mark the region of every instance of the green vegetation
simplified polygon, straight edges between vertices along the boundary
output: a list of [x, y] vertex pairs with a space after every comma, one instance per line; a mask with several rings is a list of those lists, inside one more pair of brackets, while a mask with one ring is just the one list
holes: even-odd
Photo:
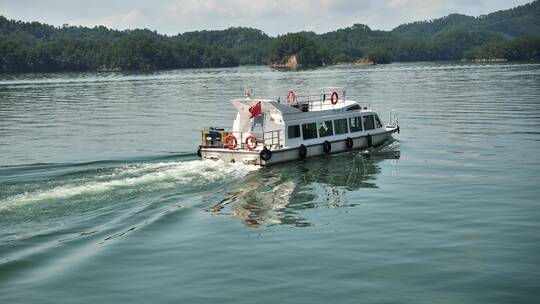
[[389, 54], [388, 53], [381, 49], [372, 49], [367, 52], [365, 57], [367, 60], [369, 62], [377, 64], [387, 64], [391, 62], [391, 58]]
[[468, 60], [504, 60], [515, 61], [536, 60], [540, 60], [540, 38], [530, 37], [521, 37], [517, 38], [498, 42], [488, 43], [474, 49], [465, 52], [464, 57]]
[[167, 37], [148, 30], [116, 31], [101, 27], [90, 28], [78, 27], [57, 28], [35, 22], [30, 23], [8, 20], [0, 15], [0, 72], [57, 71], [70, 70], [74, 71], [89, 70], [138, 70], [237, 66], [239, 62], [232, 50], [220, 47], [182, 41], [176, 37]]
[[323, 46], [319, 45], [312, 39], [307, 37], [301, 33], [296, 33], [294, 34], [288, 34], [278, 37], [272, 42], [268, 56], [269, 63], [280, 64], [285, 64], [293, 54], [295, 55], [298, 64], [305, 67], [316, 66], [320, 66], [329, 63], [327, 51]]
[[458, 14], [452, 14], [442, 18], [429, 21], [423, 21], [406, 24], [396, 27], [392, 32], [400, 35], [412, 37], [432, 37], [449, 31], [460, 30], [475, 32], [496, 32], [510, 37], [537, 35], [540, 33], [540, 1], [534, 1], [530, 3], [507, 10], [494, 12], [487, 15], [476, 17], [467, 16]]
[[256, 29], [240, 27], [236, 28], [233, 27], [225, 30], [199, 31], [189, 32], [173, 37], [174, 40], [192, 45], [209, 45], [216, 48], [230, 51], [235, 57], [239, 64], [265, 64], [267, 60], [266, 61], [271, 38], [261, 31]]
[[236, 66], [242, 64], [284, 64], [294, 55], [299, 65], [314, 66], [361, 60], [387, 64], [392, 61], [422, 61], [470, 59], [475, 60], [503, 59], [510, 60], [539, 60], [540, 46], [540, 0], [536, 0], [526, 5], [503, 11], [495, 12], [485, 16], [473, 17], [455, 14], [439, 19], [401, 25], [390, 31], [371, 30], [367, 25], [358, 24], [342, 29], [322, 34], [310, 32], [291, 33], [271, 38], [260, 30], [240, 27], [220, 30], [188, 32], [174, 36], [161, 35], [149, 30], [116, 31], [100, 26], [92, 28], [71, 26], [61, 28], [35, 22], [25, 22], [10, 20], [0, 16], [0, 72], [11, 72], [83, 70], [141, 70]]

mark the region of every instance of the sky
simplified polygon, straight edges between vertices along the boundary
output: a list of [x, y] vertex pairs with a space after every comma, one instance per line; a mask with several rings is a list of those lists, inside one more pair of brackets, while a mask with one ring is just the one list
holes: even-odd
[[208, 29], [222, 29], [239, 26], [259, 28], [271, 36], [290, 32], [307, 31], [322, 33], [350, 26], [356, 23], [367, 24], [371, 29], [389, 30], [403, 23], [440, 18], [452, 13], [458, 13], [476, 16], [525, 4], [533, 0], [343, 0], [160, 0], [85, 0], [0, 0], [0, 14], [9, 19], [28, 21], [37, 21], [58, 26], [64, 24], [89, 26], [102, 25], [116, 29], [148, 28], [163, 34], [172, 35], [189, 31]]

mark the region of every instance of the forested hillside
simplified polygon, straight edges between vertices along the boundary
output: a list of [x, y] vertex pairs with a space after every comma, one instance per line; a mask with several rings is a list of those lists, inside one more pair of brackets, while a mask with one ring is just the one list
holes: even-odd
[[403, 36], [424, 37], [430, 37], [453, 30], [462, 30], [480, 32], [495, 32], [503, 34], [510, 37], [529, 36], [540, 36], [540, 1], [534, 1], [528, 4], [507, 10], [494, 12], [487, 15], [476, 17], [467, 16], [458, 14], [452, 14], [442, 18], [429, 21], [422, 21], [401, 25], [392, 30], [392, 32]]
[[237, 59], [239, 64], [266, 64], [271, 38], [260, 30], [251, 28], [243, 28], [231, 28], [224, 30], [218, 30], [208, 31], [208, 30], [189, 32], [184, 33], [172, 38], [181, 42], [192, 45], [211, 45], [218, 48], [230, 50], [234, 54]]
[[399, 26], [391, 31], [371, 30], [368, 25], [357, 24], [343, 29], [321, 34], [310, 32], [293, 33], [272, 37], [257, 29], [240, 27], [223, 30], [208, 30], [188, 32], [174, 36], [161, 35], [148, 29], [119, 31], [100, 26], [92, 28], [74, 26], [56, 27], [36, 22], [23, 22], [0, 17], [0, 72], [111, 70], [141, 70], [236, 66], [240, 64], [265, 64], [286, 62], [293, 54], [301, 66], [315, 66], [354, 61], [363, 58], [376, 63], [386, 63], [392, 61], [413, 61], [458, 60], [465, 58], [472, 60], [540, 60], [540, 0], [526, 5], [477, 17], [454, 14], [440, 19], [412, 23]]
[[177, 38], [167, 37], [148, 30], [116, 31], [101, 26], [92, 28], [80, 27], [72, 27], [58, 28], [36, 22], [31, 23], [9, 20], [4, 17], [0, 16], [0, 71], [20, 72], [35, 71], [86, 70], [137, 70], [234, 66], [238, 65], [238, 60], [231, 49], [193, 42], [184, 42]]

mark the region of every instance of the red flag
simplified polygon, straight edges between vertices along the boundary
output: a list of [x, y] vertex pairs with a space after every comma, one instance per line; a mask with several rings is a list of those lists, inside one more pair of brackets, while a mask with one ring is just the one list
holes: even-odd
[[262, 112], [261, 107], [261, 103], [260, 101], [254, 106], [249, 108], [249, 111], [251, 115], [250, 119], [251, 118], [258, 117]]

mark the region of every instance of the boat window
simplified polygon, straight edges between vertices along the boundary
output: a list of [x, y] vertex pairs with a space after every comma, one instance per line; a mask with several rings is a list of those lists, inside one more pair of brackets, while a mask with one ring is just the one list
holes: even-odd
[[317, 128], [319, 131], [319, 137], [333, 136], [333, 130], [332, 121], [330, 120], [327, 121], [325, 121], [317, 122]]
[[362, 128], [362, 126], [361, 117], [359, 116], [357, 117], [353, 117], [349, 118], [350, 128], [350, 132], [356, 132], [364, 130]]
[[289, 139], [294, 138], [300, 137], [300, 126], [298, 125], [291, 125], [293, 126], [288, 126], [288, 137]]
[[375, 129], [374, 120], [373, 115], [367, 115], [363, 117], [364, 125], [364, 130], [371, 130]]
[[378, 116], [378, 115], [373, 116], [375, 117], [375, 124], [376, 128], [381, 128], [382, 126], [382, 124]]
[[317, 128], [316, 123], [309, 123], [307, 124], [302, 124], [302, 129], [303, 139], [306, 140], [314, 138], [317, 138]]
[[335, 133], [336, 135], [348, 133], [347, 123], [347, 119], [346, 118], [344, 119], [334, 120]]

